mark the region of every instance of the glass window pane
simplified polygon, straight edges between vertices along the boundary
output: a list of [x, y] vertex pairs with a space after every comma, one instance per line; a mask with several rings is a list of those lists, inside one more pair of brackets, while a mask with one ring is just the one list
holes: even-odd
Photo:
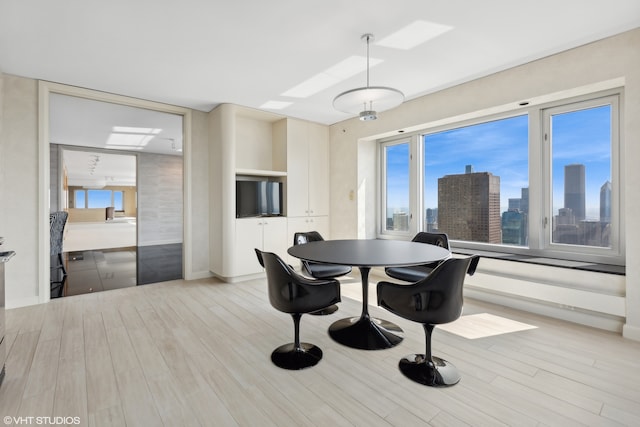
[[551, 115], [552, 179], [553, 226], [552, 231], [552, 243], [604, 247], [610, 247], [611, 195], [611, 105], [597, 107]]
[[112, 206], [111, 195], [112, 194], [111, 190], [87, 190], [88, 208], [101, 208], [108, 207]]
[[447, 233], [450, 239], [455, 240], [526, 246], [528, 242], [528, 115], [523, 115], [424, 135], [424, 210], [426, 231], [438, 231]]
[[85, 208], [85, 190], [75, 190], [74, 193], [74, 207], [77, 208], [81, 209]]
[[409, 231], [410, 181], [410, 148], [409, 143], [398, 144], [385, 146], [386, 196], [385, 206], [386, 218], [385, 229], [389, 231]]
[[122, 191], [114, 191], [113, 194], [113, 198], [115, 211], [124, 211], [124, 207], [123, 196], [124, 192]]

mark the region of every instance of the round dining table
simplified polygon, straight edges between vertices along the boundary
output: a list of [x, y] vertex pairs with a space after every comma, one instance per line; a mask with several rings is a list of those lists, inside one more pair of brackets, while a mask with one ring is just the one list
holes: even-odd
[[391, 348], [403, 340], [402, 329], [393, 323], [385, 320], [371, 317], [368, 312], [368, 300], [369, 274], [372, 267], [397, 267], [418, 265], [442, 260], [450, 257], [450, 251], [441, 247], [422, 243], [393, 240], [373, 240], [353, 239], [351, 240], [335, 240], [317, 241], [291, 247], [287, 250], [291, 256], [308, 261], [331, 264], [346, 265], [359, 268], [361, 275], [363, 300], [361, 316], [357, 317], [344, 318], [333, 323], [329, 329], [329, 335], [336, 341], [342, 344], [353, 348], [371, 350]]

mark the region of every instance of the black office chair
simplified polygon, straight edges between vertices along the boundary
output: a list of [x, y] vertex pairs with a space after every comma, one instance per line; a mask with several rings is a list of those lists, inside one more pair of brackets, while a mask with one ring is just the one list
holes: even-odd
[[50, 298], [57, 298], [63, 296], [64, 286], [67, 275], [62, 255], [64, 230], [68, 217], [68, 213], [64, 211], [59, 211], [50, 214], [50, 255], [51, 259], [50, 264]]
[[[352, 267], [332, 264], [327, 264], [312, 262], [305, 260], [301, 260], [301, 264], [303, 273], [317, 279], [330, 279], [349, 274], [352, 270]], [[296, 232], [294, 235], [294, 245], [304, 244], [310, 242], [324, 240], [320, 233], [316, 231], [311, 231], [309, 232]], [[338, 305], [334, 305], [310, 314], [315, 315], [328, 315], [338, 311]]]
[[[433, 269], [439, 265], [442, 261], [434, 262], [416, 266], [398, 267], [389, 267], [385, 268], [385, 273], [393, 278], [410, 282], [416, 282], [423, 279], [429, 275]], [[443, 233], [418, 232], [411, 241], [416, 242], [434, 245], [450, 250], [449, 242], [447, 234]]]
[[435, 325], [452, 322], [461, 315], [463, 303], [463, 285], [466, 274], [472, 275], [475, 271], [480, 257], [475, 255], [467, 258], [451, 258], [444, 261], [431, 272], [427, 277], [416, 283], [410, 284], [400, 284], [388, 282], [379, 282], [377, 286], [378, 305], [401, 317], [423, 324], [426, 340], [426, 354], [414, 354], [406, 356], [399, 361], [399, 369], [404, 375], [412, 380], [425, 385], [438, 387], [454, 385], [459, 382], [460, 376], [456, 368], [448, 362], [431, 354], [431, 336]]
[[299, 330], [302, 314], [319, 310], [340, 302], [340, 286], [338, 281], [333, 279], [311, 279], [298, 274], [276, 254], [255, 249], [258, 260], [262, 262], [266, 270], [268, 286], [268, 294], [271, 305], [279, 311], [291, 314], [294, 322], [294, 342], [280, 346], [271, 353], [271, 361], [277, 366], [285, 369], [296, 370], [307, 368], [315, 365], [322, 359], [322, 349], [310, 343], [300, 343]]

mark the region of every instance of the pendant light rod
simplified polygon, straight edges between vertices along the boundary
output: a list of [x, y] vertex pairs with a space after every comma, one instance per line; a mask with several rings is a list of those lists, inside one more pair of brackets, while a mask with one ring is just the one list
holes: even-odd
[[366, 87], [369, 88], [370, 86], [370, 41], [374, 38], [373, 34], [368, 33], [364, 35], [360, 38], [366, 40], [366, 47], [367, 45], [366, 52]]

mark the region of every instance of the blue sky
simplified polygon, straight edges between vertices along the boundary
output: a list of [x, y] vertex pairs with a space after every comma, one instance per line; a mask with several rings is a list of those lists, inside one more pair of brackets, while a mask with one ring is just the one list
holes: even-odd
[[[465, 165], [473, 165], [474, 172], [489, 172], [500, 177], [501, 189], [501, 208], [506, 211], [509, 198], [520, 198], [522, 187], [528, 187], [528, 117], [524, 115], [451, 130], [425, 136], [426, 145], [424, 162], [425, 168], [425, 208], [437, 207], [437, 179], [448, 174], [460, 174], [465, 172]], [[587, 195], [587, 216], [598, 215], [600, 188], [605, 181], [610, 180], [610, 107], [606, 106], [553, 116], [554, 212], [564, 204], [564, 165], [574, 163], [585, 164]], [[408, 146], [394, 146], [386, 153], [389, 167], [388, 197], [390, 206], [406, 207], [408, 203]]]
[[586, 204], [586, 214], [588, 219], [599, 219], [599, 198], [601, 186], [607, 181], [611, 181], [611, 153], [610, 142], [611, 134], [610, 121], [611, 109], [609, 105], [575, 112], [555, 115], [552, 119], [552, 137], [553, 145], [552, 154], [554, 167], [552, 171], [553, 177], [554, 213], [563, 206], [564, 182], [564, 165], [576, 163], [585, 165]]
[[[111, 206], [111, 198], [112, 190], [97, 190], [91, 189], [87, 190], [88, 196], [88, 208], [101, 208]], [[114, 200], [115, 210], [123, 210], [123, 191], [113, 191]], [[84, 190], [75, 191], [75, 199], [76, 207], [83, 208], [85, 203]]]
[[519, 198], [523, 187], [528, 187], [528, 132], [527, 115], [505, 119], [456, 129], [425, 136], [425, 207], [437, 207], [437, 179], [449, 174], [465, 174], [465, 165], [472, 165], [475, 172], [489, 172], [500, 177], [501, 203], [505, 210], [508, 205], [508, 198]]

